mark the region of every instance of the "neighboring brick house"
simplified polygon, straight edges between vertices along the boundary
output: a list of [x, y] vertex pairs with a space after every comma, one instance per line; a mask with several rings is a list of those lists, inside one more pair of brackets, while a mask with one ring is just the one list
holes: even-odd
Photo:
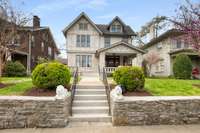
[[156, 33], [155, 30], [156, 29], [152, 30], [149, 31], [154, 31], [152, 34], [152, 32], [148, 33], [151, 35], [149, 36], [150, 40], [141, 48], [144, 50], [148, 52], [152, 52], [152, 51], [158, 54], [158, 55], [161, 59], [158, 63], [153, 65], [152, 68], [152, 74], [156, 76], [161, 76], [165, 77], [173, 75], [173, 64], [175, 57], [179, 54], [185, 54], [189, 56], [192, 62], [193, 66], [194, 67], [198, 67], [196, 68], [200, 69], [200, 58], [198, 53], [189, 45], [181, 38], [179, 36], [183, 35], [183, 33], [174, 28], [170, 28], [170, 29], [164, 31], [160, 34], [157, 36], [153, 33]]
[[144, 51], [132, 45], [133, 38], [136, 36], [135, 32], [118, 17], [116, 17], [108, 24], [95, 24], [85, 13], [81, 13], [78, 17], [67, 26], [63, 31], [64, 35], [66, 38], [67, 49], [68, 63], [69, 66], [78, 66], [80, 71], [90, 71], [97, 72], [99, 66], [102, 71], [102, 67], [117, 67], [121, 65], [133, 65], [132, 60], [134, 57], [144, 54]]
[[37, 61], [39, 57], [44, 58], [51, 60], [54, 60], [59, 53], [59, 51], [54, 40], [53, 36], [49, 27], [44, 27], [40, 26], [40, 18], [36, 16], [34, 16], [33, 19], [33, 26], [30, 26], [20, 27], [18, 33], [17, 38], [16, 38], [12, 41], [12, 45], [13, 49], [11, 53], [11, 55], [9, 59], [13, 61], [19, 61], [27, 68], [27, 72], [31, 72], [37, 64]]

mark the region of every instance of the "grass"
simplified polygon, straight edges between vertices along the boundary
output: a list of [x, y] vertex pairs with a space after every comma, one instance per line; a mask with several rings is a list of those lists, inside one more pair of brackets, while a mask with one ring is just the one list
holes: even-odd
[[2, 89], [0, 89], [0, 95], [23, 95], [24, 93], [25, 92], [32, 88], [33, 86], [32, 81], [23, 81], [25, 82], [20, 82], [14, 85], [9, 86]]
[[[200, 85], [200, 80], [187, 80], [169, 79], [148, 79], [148, 77], [145, 81], [145, 90], [151, 93], [152, 95], [157, 96], [200, 96], [200, 88], [193, 86], [193, 84], [197, 84]], [[108, 79], [108, 80], [110, 84], [116, 84], [110, 76]]]
[[[2, 89], [0, 89], [0, 96], [5, 95], [22, 95], [27, 91], [31, 89], [31, 88], [35, 86], [32, 83], [32, 81], [30, 77], [2, 77], [0, 80], [2, 83], [7, 84], [13, 84], [15, 85], [11, 85]], [[70, 84], [72, 84], [73, 80], [73, 76], [70, 81]], [[80, 77], [78, 77], [78, 81], [80, 81]]]
[[7, 83], [18, 83], [27, 81], [31, 81], [31, 77], [1, 77], [0, 80], [1, 82], [6, 84]]
[[191, 96], [200, 95], [200, 88], [194, 87], [193, 84], [200, 84], [200, 80], [186, 80], [168, 79], [146, 79], [145, 87], [145, 91], [146, 90], [155, 96]]

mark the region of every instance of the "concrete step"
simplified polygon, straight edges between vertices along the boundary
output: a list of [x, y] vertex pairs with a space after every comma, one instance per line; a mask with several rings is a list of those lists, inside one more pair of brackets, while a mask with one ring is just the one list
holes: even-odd
[[80, 114], [75, 114], [77, 115], [74, 115], [70, 117], [69, 116], [69, 121], [72, 122], [111, 122], [111, 116], [109, 116], [106, 114], [82, 114], [84, 115]]
[[88, 82], [88, 85], [77, 85], [77, 89], [105, 89], [104, 85], [103, 84], [99, 85], [101, 84], [97, 85], [90, 85]]
[[94, 114], [108, 114], [109, 112], [109, 107], [105, 106], [99, 107], [100, 106], [93, 107], [87, 106], [89, 107], [85, 106], [87, 107], [72, 107], [72, 112], [74, 115], [77, 114], [89, 114], [87, 113]]
[[82, 71], [81, 76], [92, 77], [90, 76], [97, 77], [100, 75], [98, 73], [94, 72], [83, 72]]
[[105, 89], [77, 89], [76, 92], [77, 95], [82, 95], [87, 94], [85, 95], [95, 94], [93, 95], [98, 94], [105, 94], [105, 92], [106, 94]]
[[108, 104], [107, 100], [75, 100], [73, 103], [73, 107], [77, 107], [90, 106], [90, 107], [97, 106], [108, 106]]
[[107, 96], [103, 94], [99, 95], [101, 94], [95, 95], [77, 95], [76, 93], [75, 97], [75, 101], [78, 100], [107, 100]]

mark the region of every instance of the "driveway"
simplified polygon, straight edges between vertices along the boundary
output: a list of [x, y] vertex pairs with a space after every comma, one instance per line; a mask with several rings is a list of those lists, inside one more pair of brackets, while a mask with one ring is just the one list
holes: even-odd
[[71, 123], [65, 128], [55, 128], [37, 129], [12, 129], [0, 130], [0, 133], [200, 133], [200, 125], [183, 125], [179, 126], [171, 125], [153, 126], [140, 126], [122, 127], [114, 127], [110, 124], [104, 123]]

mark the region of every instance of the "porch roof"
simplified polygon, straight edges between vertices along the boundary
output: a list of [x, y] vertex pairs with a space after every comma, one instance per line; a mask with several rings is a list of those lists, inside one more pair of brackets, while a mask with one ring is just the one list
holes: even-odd
[[192, 55], [199, 56], [199, 54], [196, 50], [195, 52], [194, 49], [177, 49], [179, 50], [174, 50], [168, 53], [172, 56], [177, 56], [175, 55], [181, 54]]
[[141, 49], [134, 46], [133, 45], [123, 41], [119, 41], [121, 42], [118, 42], [109, 47], [105, 48], [98, 49], [96, 52], [97, 57], [100, 53], [108, 50], [116, 47], [120, 45], [122, 45], [129, 48], [134, 50], [138, 52], [143, 54], [146, 53], [145, 51]]

